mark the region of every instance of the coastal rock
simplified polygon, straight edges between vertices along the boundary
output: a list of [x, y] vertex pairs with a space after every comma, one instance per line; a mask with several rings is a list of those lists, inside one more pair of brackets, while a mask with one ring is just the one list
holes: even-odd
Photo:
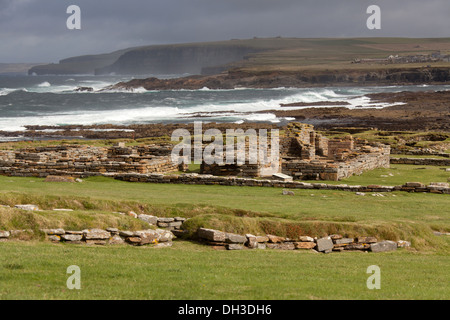
[[92, 92], [93, 90], [93, 88], [91, 87], [79, 87], [73, 90], [76, 92]]

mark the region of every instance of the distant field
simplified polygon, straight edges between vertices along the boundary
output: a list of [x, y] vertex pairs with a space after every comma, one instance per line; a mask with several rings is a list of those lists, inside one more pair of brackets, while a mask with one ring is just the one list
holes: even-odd
[[242, 66], [243, 69], [255, 71], [266, 70], [292, 71], [325, 70], [339, 70], [346, 69], [350, 70], [369, 69], [414, 68], [430, 64], [435, 67], [449, 67], [450, 63], [445, 62], [407, 64], [352, 64], [353, 59], [369, 59], [386, 58], [390, 55], [398, 55], [402, 56], [424, 54], [428, 54], [440, 50], [442, 54], [450, 54], [450, 38], [435, 39], [431, 38], [414, 39], [402, 38], [353, 38], [347, 39], [272, 39], [272, 45], [282, 44], [287, 47], [263, 52], [252, 55]]

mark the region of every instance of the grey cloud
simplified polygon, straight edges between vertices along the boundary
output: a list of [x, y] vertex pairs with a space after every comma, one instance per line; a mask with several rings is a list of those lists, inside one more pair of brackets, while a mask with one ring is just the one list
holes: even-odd
[[[371, 36], [448, 37], [450, 28], [450, 3], [446, 0], [340, 0], [146, 0], [94, 0], [0, 0], [0, 62], [55, 62], [63, 58], [76, 55], [107, 52], [127, 47], [151, 44], [222, 40], [241, 38], [280, 36], [293, 37], [358, 37]], [[382, 30], [373, 31], [366, 29], [366, 8], [373, 3], [379, 5], [382, 10]], [[82, 30], [68, 30], [65, 25], [67, 17], [66, 8], [72, 4], [80, 5], [82, 13]]]

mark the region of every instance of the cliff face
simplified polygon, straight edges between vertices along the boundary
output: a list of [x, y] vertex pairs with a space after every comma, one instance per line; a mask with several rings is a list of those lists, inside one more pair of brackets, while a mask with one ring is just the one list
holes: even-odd
[[[289, 82], [325, 83], [324, 84], [339, 82], [358, 83], [379, 81], [412, 83], [436, 81], [441, 82], [448, 81], [448, 64], [444, 60], [426, 63], [432, 67], [424, 68], [422, 63], [387, 63], [353, 64], [355, 57], [379, 60], [393, 54], [423, 56], [424, 50], [419, 44], [426, 46], [431, 45], [442, 52], [447, 52], [450, 39], [401, 39], [379, 38], [349, 39], [301, 39], [276, 37], [272, 38], [236, 39], [226, 41], [146, 46], [125, 49], [107, 54], [81, 56], [62, 60], [57, 64], [43, 65], [29, 69], [29, 74], [120, 74], [139, 75], [152, 74], [156, 75], [171, 74], [195, 74], [212, 75], [237, 68], [259, 72], [258, 78], [264, 78], [261, 72], [271, 73], [275, 71], [291, 73]], [[269, 82], [280, 82], [280, 79], [265, 79]]]
[[62, 60], [57, 64], [50, 64], [37, 66], [30, 69], [27, 73], [40, 75], [49, 74], [94, 74], [98, 75], [111, 74], [133, 75], [152, 74], [193, 74], [214, 73], [220, 70], [224, 70], [227, 64], [243, 60], [246, 55], [259, 52], [263, 50], [255, 47], [236, 44], [222, 43], [204, 44], [179, 45], [150, 46], [138, 48], [133, 48], [117, 51], [109, 54], [93, 55], [74, 57]]
[[29, 69], [28, 72], [29, 75], [35, 74], [40, 75], [52, 74], [56, 75], [73, 74], [94, 74], [96, 68], [104, 67], [109, 65], [113, 63], [123, 54], [132, 49], [126, 49], [113, 52], [108, 54], [90, 55], [81, 56], [64, 59], [60, 60], [58, 64], [49, 64], [36, 66]]
[[188, 46], [172, 46], [156, 47], [131, 51], [124, 54], [115, 62], [111, 65], [103, 68], [96, 69], [95, 74], [108, 74], [112, 73], [121, 74], [181, 74], [185, 73], [192, 74], [201, 74], [205, 68], [215, 67], [242, 60], [246, 55], [258, 51], [254, 48], [242, 46], [220, 45], [209, 46], [201, 45], [190, 45]]

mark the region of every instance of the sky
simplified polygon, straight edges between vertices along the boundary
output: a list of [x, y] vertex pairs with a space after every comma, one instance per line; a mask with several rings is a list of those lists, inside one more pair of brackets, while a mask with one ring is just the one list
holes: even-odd
[[[0, 0], [0, 63], [37, 62], [55, 62], [68, 57], [90, 54], [104, 53], [135, 46], [158, 44], [181, 43], [278, 36], [303, 38], [344, 37], [450, 37], [450, 0], [444, 0], [180, 0]], [[81, 11], [81, 30], [71, 30], [67, 28], [66, 21], [71, 15], [66, 12], [69, 5], [77, 5]], [[366, 23], [371, 15], [367, 13], [367, 8], [372, 5], [378, 5], [381, 11], [380, 17], [381, 29], [369, 30]]]

